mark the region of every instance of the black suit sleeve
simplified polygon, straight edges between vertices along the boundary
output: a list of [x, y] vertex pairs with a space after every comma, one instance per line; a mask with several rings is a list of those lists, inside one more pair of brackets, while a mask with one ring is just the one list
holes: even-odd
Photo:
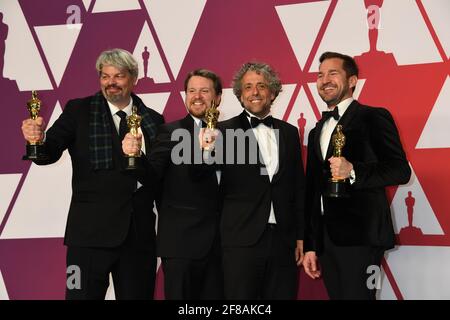
[[63, 112], [51, 127], [46, 131], [45, 140], [45, 151], [47, 159], [40, 161], [34, 161], [36, 164], [41, 165], [52, 164], [59, 160], [62, 154], [73, 142], [75, 140], [77, 123], [75, 109], [77, 105], [76, 100], [70, 100], [67, 104]]
[[294, 147], [292, 151], [295, 158], [295, 165], [296, 165], [294, 174], [295, 174], [295, 212], [297, 227], [296, 225], [297, 235], [297, 240], [304, 240], [305, 228], [305, 180], [300, 141], [297, 129], [294, 129], [292, 135], [294, 138]]
[[316, 194], [319, 189], [318, 183], [320, 179], [313, 173], [318, 172], [317, 162], [314, 158], [314, 133], [316, 129], [310, 131], [308, 138], [307, 160], [306, 173], [305, 207], [305, 226], [304, 249], [305, 252], [310, 251], [316, 251], [316, 246], [315, 241], [316, 235], [313, 234], [314, 230], [312, 227], [312, 215], [316, 214], [314, 205], [317, 198], [320, 199]]
[[177, 142], [175, 141], [171, 141], [172, 130], [171, 130], [170, 126], [163, 124], [159, 128], [155, 139], [152, 144], [150, 151], [147, 156], [148, 160], [148, 169], [149, 175], [157, 181], [162, 180], [165, 172], [171, 160], [171, 153], [173, 148]]
[[[148, 185], [153, 183], [153, 179], [151, 175], [152, 174], [149, 162], [149, 155], [151, 150], [157, 139], [157, 135], [151, 137], [147, 134], [145, 135], [146, 141], [145, 139], [146, 149], [146, 153], [142, 153], [142, 157], [144, 161], [139, 162], [143, 166], [143, 170], [130, 170], [128, 173], [132, 175], [143, 185]], [[158, 129], [165, 121], [162, 115], [151, 109], [149, 109], [150, 114], [153, 122]]]
[[353, 164], [356, 175], [356, 181], [352, 186], [356, 189], [364, 189], [382, 187], [407, 183], [411, 175], [411, 171], [404, 151], [401, 144], [397, 128], [391, 115], [386, 109], [380, 108], [373, 108], [367, 115], [367, 123], [369, 127], [369, 147], [372, 149], [377, 161], [369, 162], [357, 162]]

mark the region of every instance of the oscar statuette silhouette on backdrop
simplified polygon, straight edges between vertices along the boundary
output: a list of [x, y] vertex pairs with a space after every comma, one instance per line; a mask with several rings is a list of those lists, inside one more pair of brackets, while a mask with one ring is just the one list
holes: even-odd
[[401, 243], [408, 243], [415, 242], [423, 236], [423, 232], [420, 228], [413, 225], [414, 209], [415, 204], [416, 200], [412, 195], [412, 191], [408, 191], [408, 196], [404, 199], [408, 218], [408, 225], [400, 229], [399, 235]]

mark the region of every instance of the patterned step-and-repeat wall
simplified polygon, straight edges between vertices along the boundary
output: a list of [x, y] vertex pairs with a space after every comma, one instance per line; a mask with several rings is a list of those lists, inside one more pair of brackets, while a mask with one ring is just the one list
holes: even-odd
[[[450, 1], [441, 0], [208, 0], [0, 0], [0, 103], [1, 107], [0, 172], [0, 299], [60, 299], [64, 297], [65, 274], [65, 250], [62, 241], [70, 198], [71, 165], [67, 153], [57, 164], [41, 167], [21, 160], [25, 148], [20, 129], [21, 121], [27, 117], [26, 101], [31, 97], [30, 90], [38, 90], [43, 104], [42, 115], [50, 125], [57, 118], [70, 98], [88, 96], [98, 90], [98, 80], [94, 65], [97, 56], [104, 49], [118, 47], [128, 49], [139, 61], [141, 71], [136, 91], [147, 105], [164, 114], [168, 122], [185, 116], [183, 101], [183, 81], [188, 71], [201, 67], [212, 69], [222, 77], [225, 87], [221, 111], [222, 120], [240, 113], [241, 108], [230, 87], [233, 74], [246, 60], [257, 60], [269, 63], [280, 73], [284, 89], [273, 107], [273, 115], [298, 126], [303, 143], [325, 107], [315, 89], [319, 55], [324, 51], [339, 51], [356, 57], [362, 71], [355, 95], [362, 103], [387, 107], [394, 116], [413, 171], [411, 181], [405, 186], [388, 189], [399, 246], [389, 252], [383, 264], [380, 299], [450, 299], [450, 203], [449, 199], [450, 175], [450, 81], [449, 77], [450, 31]], [[322, 282], [309, 280], [301, 270], [299, 298], [327, 299]], [[156, 296], [162, 298], [161, 276], [159, 274]], [[112, 287], [107, 297], [113, 297]]]

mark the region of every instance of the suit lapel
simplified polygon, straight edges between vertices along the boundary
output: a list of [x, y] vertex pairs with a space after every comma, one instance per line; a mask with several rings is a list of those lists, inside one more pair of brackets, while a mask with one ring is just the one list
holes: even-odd
[[286, 147], [287, 139], [285, 130], [282, 129], [281, 123], [278, 119], [274, 119], [273, 128], [275, 130], [275, 135], [277, 140], [278, 150], [278, 166], [277, 170], [272, 178], [272, 183], [274, 183], [279, 179], [283, 172], [286, 166], [285, 167], [286, 155], [287, 150]]
[[194, 133], [194, 126], [196, 126], [196, 124], [194, 121], [194, 120], [190, 114], [189, 114], [184, 117], [184, 118], [180, 120], [180, 123], [181, 127], [187, 130], [192, 134]]
[[[260, 159], [262, 159], [260, 152], [259, 146], [254, 132], [250, 124], [246, 111], [244, 111], [240, 114], [239, 119], [239, 128], [243, 129], [244, 133], [244, 134], [248, 132], [249, 132], [249, 144], [256, 143], [257, 149], [257, 154], [258, 156], [257, 161], [260, 166], [265, 164], [260, 162]], [[250, 164], [249, 163], [250, 159], [251, 158], [249, 145], [246, 143], [247, 145], [245, 149], [246, 151], [246, 163]]]
[[320, 142], [320, 136], [324, 122], [322, 119], [318, 122], [317, 122], [314, 135], [314, 149], [318, 158], [323, 162], [324, 161], [323, 156], [321, 151]]
[[192, 163], [196, 163], [201, 162], [201, 152], [197, 152], [198, 140], [199, 128], [190, 114], [186, 114], [185, 118], [181, 119], [179, 123], [181, 128], [188, 131], [189, 132], [190, 140], [190, 147], [191, 159]]
[[152, 139], [156, 137], [157, 130], [157, 126], [152, 118], [148, 108], [144, 105], [141, 99], [134, 94], [132, 92], [131, 96], [133, 101], [133, 103], [137, 108], [138, 114], [142, 117], [141, 122], [141, 130], [145, 131], [150, 139]]
[[245, 131], [252, 128], [251, 127], [251, 126], [247, 116], [247, 114], [244, 110], [239, 116], [239, 127], [243, 129]]

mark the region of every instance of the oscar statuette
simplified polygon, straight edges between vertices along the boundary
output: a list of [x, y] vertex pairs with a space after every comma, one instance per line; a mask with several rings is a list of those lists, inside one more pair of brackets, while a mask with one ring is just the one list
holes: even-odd
[[[347, 179], [338, 177], [333, 177], [328, 180], [327, 191], [325, 192], [325, 196], [335, 198], [345, 198], [349, 197], [348, 189], [348, 183]], [[346, 138], [342, 131], [342, 125], [336, 125], [336, 133], [332, 135], [331, 141], [334, 148], [333, 153], [333, 157], [342, 157], [342, 150], [345, 145]]]
[[[22, 160], [42, 160], [46, 159], [44, 142], [39, 140], [32, 141], [28, 141], [26, 147], [26, 155], [23, 156]], [[32, 97], [27, 103], [27, 108], [30, 115], [30, 119], [35, 120], [38, 118], [42, 102], [38, 99], [37, 95], [37, 91], [33, 90], [32, 93]]]
[[[207, 131], [213, 131], [217, 128], [217, 124], [220, 113], [220, 112], [217, 108], [215, 101], [216, 100], [212, 100], [211, 105], [211, 106], [206, 109], [205, 114], [205, 119], [207, 127], [206, 126], [205, 137], [207, 142], [211, 139], [210, 134], [211, 133]], [[209, 146], [208, 146], [203, 149], [207, 151], [212, 151], [213, 147]]]
[[[127, 123], [129, 130], [129, 131], [132, 135], [136, 137], [138, 133], [140, 126], [142, 117], [141, 116], [137, 114], [137, 107], [133, 105], [132, 108], [132, 113], [131, 115], [127, 117]], [[131, 154], [127, 154], [126, 157], [126, 161], [125, 170], [136, 170], [140, 167], [138, 161], [140, 159], [141, 155], [140, 151], [137, 153]]]

